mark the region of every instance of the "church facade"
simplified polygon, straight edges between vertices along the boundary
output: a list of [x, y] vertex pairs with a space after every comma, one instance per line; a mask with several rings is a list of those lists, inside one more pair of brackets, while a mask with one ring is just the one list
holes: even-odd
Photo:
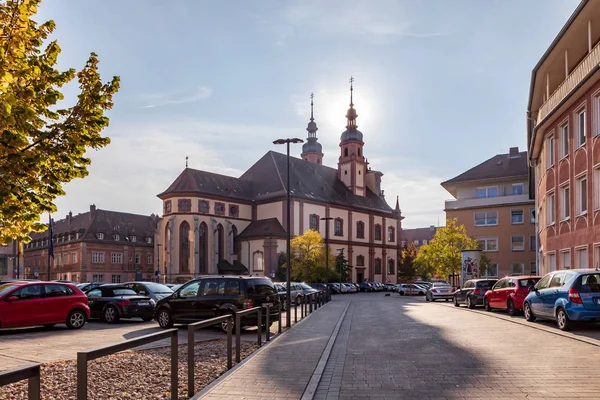
[[[158, 225], [156, 243], [161, 276], [168, 282], [183, 282], [197, 275], [219, 273], [220, 262], [247, 266], [249, 274], [273, 277], [277, 268], [279, 256], [286, 252], [286, 181], [287, 155], [269, 151], [239, 178], [186, 168], [159, 197], [163, 202], [163, 217]], [[323, 165], [324, 154], [316, 135], [318, 128], [313, 116], [313, 103], [311, 99], [311, 118], [307, 128], [308, 137], [303, 146], [300, 158], [290, 157], [291, 235], [300, 235], [311, 229], [317, 230], [324, 237], [328, 235], [332, 255], [342, 251], [352, 267], [352, 281], [397, 282], [397, 264], [402, 216], [397, 199], [395, 208], [390, 207], [385, 200], [381, 184], [382, 173], [371, 169], [363, 151], [363, 135], [357, 128], [356, 122], [358, 115], [353, 105], [351, 85], [351, 101], [346, 117], [348, 122], [340, 140], [340, 152], [337, 169]]]

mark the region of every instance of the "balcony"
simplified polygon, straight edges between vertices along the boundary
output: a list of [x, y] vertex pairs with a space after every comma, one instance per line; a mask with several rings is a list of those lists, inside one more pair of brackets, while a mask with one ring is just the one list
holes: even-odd
[[445, 201], [445, 211], [454, 210], [476, 208], [508, 205], [513, 204], [518, 204], [533, 203], [533, 200], [529, 200], [529, 194], [524, 194], [520, 195], [511, 195], [482, 198], [472, 198], [448, 200]]
[[591, 51], [568, 76], [550, 96], [546, 102], [542, 104], [538, 112], [537, 121], [536, 126], [542, 121], [568, 96], [586, 77], [596, 66], [600, 64], [600, 43], [591, 50]]

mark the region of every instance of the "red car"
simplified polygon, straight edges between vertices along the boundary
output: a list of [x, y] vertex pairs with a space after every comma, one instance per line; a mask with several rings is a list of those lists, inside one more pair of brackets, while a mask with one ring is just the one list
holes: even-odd
[[87, 296], [73, 284], [54, 282], [12, 282], [10, 283], [0, 284], [0, 328], [6, 328], [36, 326], [40, 325], [48, 327], [64, 323], [71, 329], [79, 329], [83, 327], [90, 315]]
[[484, 298], [484, 308], [488, 311], [495, 309], [506, 309], [509, 315], [516, 315], [516, 313], [523, 310], [523, 303], [525, 298], [529, 293], [529, 289], [537, 283], [542, 278], [538, 276], [513, 276], [503, 278], [497, 281], [492, 288], [485, 293]]

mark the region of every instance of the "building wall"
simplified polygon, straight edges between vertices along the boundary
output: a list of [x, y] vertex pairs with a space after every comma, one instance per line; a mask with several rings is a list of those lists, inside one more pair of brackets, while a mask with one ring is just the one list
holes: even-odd
[[[564, 269], [570, 261], [570, 268], [594, 268], [600, 265], [600, 135], [600, 72], [589, 78], [596, 81], [589, 90], [573, 101], [573, 105], [554, 118], [554, 122], [545, 127], [543, 131], [544, 138], [540, 159], [535, 169], [536, 189], [536, 196], [538, 211], [538, 229], [540, 238], [541, 266], [542, 274], [554, 269]], [[576, 138], [578, 134], [578, 111], [585, 108], [586, 143], [580, 147]], [[582, 178], [586, 178], [587, 212], [579, 212], [579, 201], [581, 197], [580, 182]], [[564, 218], [565, 202], [562, 189], [569, 187], [570, 214], [569, 218]], [[569, 151], [565, 154], [563, 150], [563, 125], [569, 128]], [[554, 158], [550, 156], [550, 141], [554, 138]], [[579, 251], [587, 252], [587, 256], [580, 262]], [[554, 195], [553, 208], [550, 198]], [[553, 222], [551, 215], [552, 211], [554, 216]]]
[[[514, 206], [493, 207], [473, 209], [453, 210], [446, 210], [447, 219], [457, 218], [459, 224], [463, 224], [467, 230], [467, 234], [478, 239], [497, 238], [497, 251], [485, 251], [492, 264], [498, 264], [498, 277], [509, 275], [516, 271], [511, 270], [512, 263], [522, 263], [525, 275], [535, 270], [536, 253], [535, 248], [535, 224], [529, 217], [529, 209], [535, 206], [531, 203]], [[475, 226], [475, 212], [497, 211], [498, 215], [497, 226]], [[512, 250], [512, 235], [522, 236], [524, 240], [524, 251]], [[523, 224], [511, 224], [511, 214], [512, 210], [523, 210]]]
[[0, 245], [0, 279], [14, 279], [17, 275], [15, 272], [18, 266], [20, 271], [19, 276], [22, 277], [24, 266], [24, 258], [17, 259], [18, 255], [18, 251], [17, 242], [12, 242], [7, 245]]
[[283, 214], [284, 212], [285, 202], [281, 201], [278, 201], [270, 203], [257, 205], [257, 220], [272, 218], [277, 218], [284, 227], [285, 225]]

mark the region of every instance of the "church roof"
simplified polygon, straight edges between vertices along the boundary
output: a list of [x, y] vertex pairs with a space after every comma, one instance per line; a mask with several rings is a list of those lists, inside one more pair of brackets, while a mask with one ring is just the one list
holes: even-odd
[[[258, 201], [281, 197], [286, 195], [286, 155], [270, 150], [239, 178], [210, 173], [210, 172], [186, 168], [166, 191], [158, 195], [161, 198], [169, 194], [197, 192], [197, 193], [251, 201]], [[380, 197], [367, 188], [365, 196], [354, 195], [337, 177], [337, 169], [314, 163], [290, 156], [290, 171], [291, 193], [292, 197], [335, 204], [343, 206], [383, 212], [393, 212], [392, 208]]]
[[277, 218], [271, 218], [267, 219], [257, 220], [250, 223], [235, 239], [241, 239], [259, 237], [278, 237], [285, 238], [287, 237], [285, 229], [282, 226]]

